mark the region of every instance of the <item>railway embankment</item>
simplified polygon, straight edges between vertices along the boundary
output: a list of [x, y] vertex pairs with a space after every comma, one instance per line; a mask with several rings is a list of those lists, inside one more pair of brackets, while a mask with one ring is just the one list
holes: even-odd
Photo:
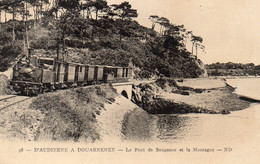
[[[89, 142], [95, 142], [99, 141], [110, 142], [122, 140], [147, 140], [152, 139], [157, 136], [151, 133], [156, 133], [157, 116], [153, 114], [174, 114], [197, 113], [224, 114], [228, 114], [230, 111], [241, 110], [249, 106], [249, 102], [240, 99], [237, 95], [232, 92], [234, 89], [226, 85], [225, 81], [212, 81], [207, 81], [207, 87], [194, 87], [195, 85], [192, 81], [180, 80], [177, 81], [168, 79], [160, 79], [155, 82], [138, 84], [133, 87], [134, 95], [133, 102], [116, 93], [115, 89], [108, 85], [94, 86], [64, 90], [43, 94], [10, 107], [4, 109], [0, 111], [0, 130], [1, 134], [0, 138], [16, 139], [30, 141], [66, 141]], [[203, 84], [203, 80], [197, 83]], [[212, 82], [212, 87], [208, 86]]]
[[[122, 140], [126, 139], [126, 135], [129, 131], [125, 129], [130, 127], [126, 124], [128, 119], [133, 120], [131, 119], [145, 120], [154, 116], [150, 115], [135, 104], [117, 93], [115, 89], [108, 85], [103, 85], [99, 86], [91, 86], [83, 88], [77, 88], [65, 90], [61, 90], [54, 92], [43, 94], [21, 103], [16, 104], [0, 111], [0, 139], [2, 139], [33, 141], [72, 141], [85, 143], [102, 141], [105, 142], [110, 142], [114, 140]], [[138, 116], [134, 118], [129, 114], [139, 112]], [[142, 136], [152, 136], [149, 130]], [[153, 125], [148, 126], [152, 129]]]
[[0, 111], [0, 124], [1, 138], [16, 139], [31, 141], [78, 141], [93, 142], [100, 139], [100, 136], [97, 117], [101, 112], [105, 110], [104, 104], [109, 103], [113, 103], [117, 94], [111, 86], [93, 86], [85, 88], [78, 88], [66, 90], [62, 90], [55, 92], [43, 94], [33, 98], [28, 101], [11, 106]]

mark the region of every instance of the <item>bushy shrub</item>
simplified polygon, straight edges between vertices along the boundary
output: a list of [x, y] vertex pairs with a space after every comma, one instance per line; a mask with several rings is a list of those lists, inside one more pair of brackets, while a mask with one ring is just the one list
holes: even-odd
[[9, 82], [8, 78], [4, 75], [1, 75], [0, 73], [0, 95], [4, 95], [10, 93]]
[[156, 85], [163, 89], [167, 86], [166, 85], [167, 80], [162, 78], [160, 78], [155, 81]]
[[56, 47], [56, 41], [51, 39], [47, 36], [44, 36], [36, 40], [31, 41], [30, 46], [32, 47], [30, 48], [39, 49], [44, 49], [46, 50], [51, 49], [55, 49]]
[[22, 51], [22, 47], [20, 42], [15, 42], [13, 43], [8, 43], [3, 46], [1, 50], [0, 48], [0, 71], [5, 71], [10, 67], [12, 63], [16, 58], [16, 57], [20, 55]]
[[3, 45], [11, 41], [12, 39], [12, 35], [9, 33], [1, 32], [0, 35], [0, 45]]
[[167, 88], [166, 87], [166, 84], [170, 86], [171, 87], [178, 87], [178, 86], [175, 80], [170, 78], [160, 78], [156, 80], [155, 83], [156, 85], [163, 89]]

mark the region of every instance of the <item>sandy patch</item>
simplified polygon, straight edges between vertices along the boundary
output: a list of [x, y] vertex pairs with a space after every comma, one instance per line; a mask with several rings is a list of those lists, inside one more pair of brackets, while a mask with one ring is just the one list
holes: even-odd
[[183, 103], [197, 107], [215, 111], [218, 112], [222, 110], [226, 110], [231, 111], [239, 110], [247, 108], [249, 106], [249, 102], [244, 101], [239, 99], [238, 95], [237, 95], [233, 93], [227, 88], [218, 88], [220, 89], [208, 90], [203, 91], [205, 92], [199, 93], [190, 93], [190, 95], [189, 96], [171, 93], [165, 93], [161, 96], [165, 99], [171, 100], [178, 103]]
[[133, 112], [135, 108], [139, 108], [138, 106], [133, 103], [129, 100], [122, 96], [117, 96], [114, 103], [110, 104], [106, 102], [105, 107], [104, 106], [105, 111], [102, 111], [100, 115], [97, 118], [100, 129], [101, 140], [104, 142], [122, 141], [123, 139], [123, 134], [121, 133], [122, 125], [124, 118], [125, 115], [129, 112]]
[[183, 82], [178, 82], [176, 83], [180, 86], [190, 87], [196, 89], [207, 89], [218, 88], [225, 87], [226, 85], [225, 81], [224, 81], [221, 79], [217, 79], [201, 78], [197, 78], [195, 79], [184, 79]]

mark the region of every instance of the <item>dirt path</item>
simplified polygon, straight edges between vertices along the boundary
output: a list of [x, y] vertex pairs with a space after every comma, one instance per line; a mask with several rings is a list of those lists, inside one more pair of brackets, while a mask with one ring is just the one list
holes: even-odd
[[105, 111], [102, 111], [100, 115], [97, 118], [99, 124], [101, 137], [102, 142], [108, 142], [119, 141], [123, 140], [123, 136], [121, 132], [123, 120], [124, 120], [124, 116], [129, 112], [135, 111], [133, 110], [136, 108], [140, 108], [134, 104], [123, 96], [117, 96], [115, 102], [111, 104], [105, 104]]

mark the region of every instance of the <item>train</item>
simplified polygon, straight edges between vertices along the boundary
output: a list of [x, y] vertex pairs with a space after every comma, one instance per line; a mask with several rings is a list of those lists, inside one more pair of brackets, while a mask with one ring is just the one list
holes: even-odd
[[95, 65], [75, 63], [61, 61], [56, 58], [41, 57], [33, 55], [34, 56], [30, 56], [22, 57], [13, 67], [13, 74], [10, 83], [14, 91], [22, 95], [32, 96], [40, 94], [44, 92], [53, 91], [59, 89], [63, 89], [81, 86], [91, 85], [105, 83], [115, 83], [126, 82], [131, 81], [132, 73], [132, 68], [130, 67], [109, 66], [105, 65]]

